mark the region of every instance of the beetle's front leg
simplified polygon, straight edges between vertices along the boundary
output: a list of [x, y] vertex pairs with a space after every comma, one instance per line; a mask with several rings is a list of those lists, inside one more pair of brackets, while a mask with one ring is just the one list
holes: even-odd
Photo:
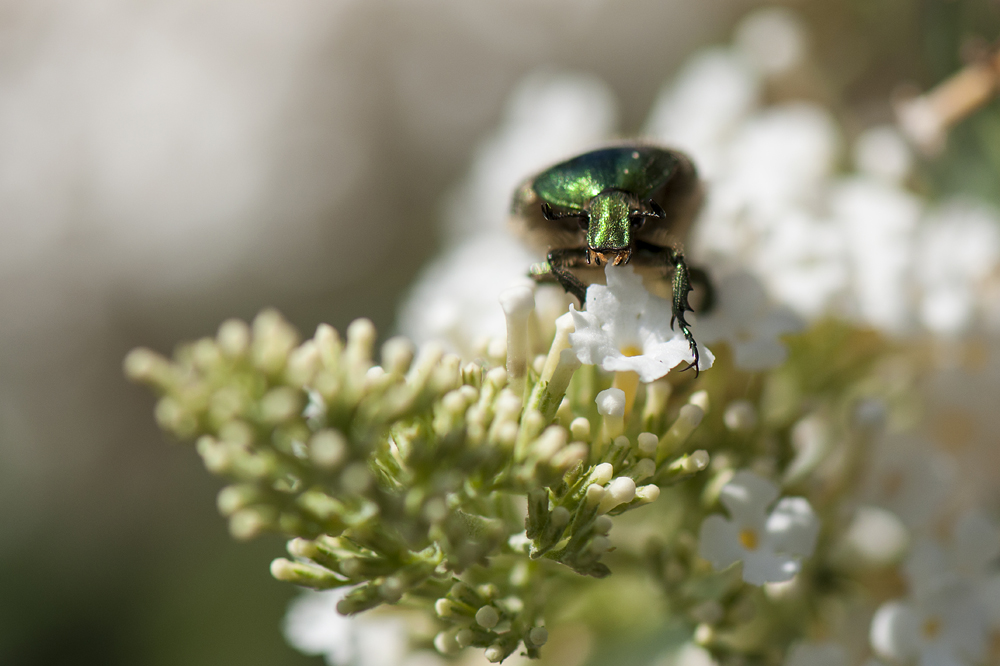
[[586, 256], [585, 250], [577, 249], [555, 249], [548, 253], [547, 262], [533, 265], [530, 270], [529, 274], [531, 278], [539, 282], [556, 281], [569, 293], [578, 299], [583, 308], [586, 303], [586, 285], [570, 272], [568, 268], [582, 264]]

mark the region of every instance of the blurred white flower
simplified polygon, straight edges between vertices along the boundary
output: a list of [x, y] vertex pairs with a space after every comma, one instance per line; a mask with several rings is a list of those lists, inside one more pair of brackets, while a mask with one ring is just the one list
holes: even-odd
[[712, 182], [722, 166], [725, 149], [731, 139], [731, 135], [757, 105], [760, 83], [749, 63], [737, 53], [723, 49], [709, 49], [696, 54], [684, 65], [674, 81], [664, 87], [654, 105], [647, 122], [646, 133], [664, 144], [687, 152], [693, 159], [702, 177]]
[[855, 513], [853, 518], [844, 533], [844, 540], [853, 552], [869, 563], [879, 566], [885, 566], [897, 563], [902, 559], [910, 543], [909, 533], [903, 523], [894, 513], [878, 507], [861, 506]]
[[981, 284], [1000, 262], [1000, 220], [994, 212], [980, 205], [965, 201], [954, 201], [937, 208], [928, 215], [918, 234], [916, 264], [920, 268], [915, 275], [925, 291], [919, 314], [925, 326], [936, 333], [954, 334], [963, 332], [969, 328], [976, 313], [977, 299]]
[[593, 76], [542, 71], [529, 75], [519, 84], [507, 106], [504, 122], [495, 134], [479, 145], [468, 178], [447, 202], [446, 227], [449, 231], [448, 241], [486, 233], [505, 233], [511, 195], [517, 186], [527, 178], [554, 163], [590, 149], [611, 137], [617, 124], [616, 100], [607, 85]]
[[724, 176], [715, 185], [721, 190], [716, 194], [730, 199], [730, 206], [749, 209], [751, 222], [768, 227], [778, 224], [776, 217], [794, 205], [815, 203], [821, 196], [825, 181], [831, 173], [839, 150], [839, 131], [829, 112], [818, 105], [807, 103], [790, 103], [767, 109], [752, 117], [740, 129], [729, 146], [728, 167]]
[[399, 310], [398, 328], [417, 343], [436, 339], [462, 355], [471, 356], [474, 346], [485, 338], [505, 336], [504, 314], [497, 304], [499, 293], [514, 284], [532, 284], [526, 275], [530, 265], [539, 259], [508, 234], [505, 227], [512, 193], [520, 182], [552, 163], [592, 147], [611, 136], [617, 117], [614, 98], [605, 84], [590, 76], [541, 72], [528, 76], [513, 94], [501, 129], [479, 146], [468, 178], [446, 202], [447, 244], [444, 253], [421, 273]]
[[707, 343], [726, 341], [734, 352], [734, 364], [743, 370], [754, 371], [770, 368], [781, 364], [787, 356], [787, 349], [780, 339], [781, 335], [801, 330], [805, 324], [787, 307], [772, 305], [761, 283], [751, 274], [744, 272], [734, 272], [714, 282], [716, 301], [714, 309], [699, 318], [697, 325], [698, 339]]
[[929, 379], [924, 392], [924, 430], [937, 451], [946, 454], [963, 482], [953, 492], [957, 504], [964, 507], [983, 506], [996, 506], [1000, 496], [998, 477], [1000, 470], [1000, 448], [996, 444], [996, 432], [1000, 431], [1000, 411], [996, 410], [997, 398], [1000, 394], [1000, 348], [995, 345], [972, 345], [974, 364], [971, 368], [954, 365], [938, 371]]
[[284, 633], [287, 641], [298, 650], [308, 655], [323, 655], [328, 666], [382, 666], [402, 663], [409, 650], [406, 626], [402, 619], [367, 613], [349, 617], [339, 614], [336, 609], [337, 603], [346, 594], [347, 590], [340, 589], [322, 592], [305, 592], [292, 601], [284, 620]]
[[716, 514], [704, 519], [700, 530], [699, 554], [718, 570], [724, 569], [739, 561], [743, 562], [743, 580], [754, 585], [791, 580], [801, 570], [801, 559], [812, 554], [820, 528], [819, 521], [807, 500], [800, 497], [787, 497], [780, 500], [768, 515], [768, 509], [779, 496], [779, 489], [775, 484], [749, 471], [740, 471], [722, 488], [720, 500], [730, 513], [731, 520]]
[[762, 79], [796, 67], [805, 55], [806, 38], [793, 12], [779, 7], [751, 12], [737, 30], [733, 49], [708, 49], [695, 54], [660, 95], [647, 122], [647, 132], [656, 139], [690, 153], [706, 183], [706, 202], [692, 233], [689, 253], [728, 270], [750, 269], [762, 280], [770, 296], [810, 320], [831, 314], [860, 320], [892, 335], [910, 334], [917, 324], [935, 333], [952, 336], [968, 331], [978, 316], [992, 328], [1000, 319], [1000, 222], [979, 204], [946, 205], [920, 223], [927, 202], [903, 186], [913, 167], [913, 156], [899, 129], [884, 124], [861, 132], [852, 148], [856, 173], [846, 178], [835, 177], [836, 160], [843, 147], [840, 128], [827, 108], [813, 103], [796, 102], [761, 106]]
[[781, 74], [800, 64], [806, 55], [806, 35], [804, 26], [795, 13], [787, 9], [778, 7], [770, 7], [753, 11], [744, 18], [736, 29], [734, 40], [736, 45], [756, 67], [766, 74]]
[[451, 349], [466, 356], [472, 355], [472, 345], [485, 338], [504, 337], [506, 329], [503, 311], [498, 303], [499, 295], [505, 289], [518, 284], [532, 287], [533, 283], [527, 276], [527, 269], [536, 259], [520, 243], [506, 235], [494, 234], [473, 237], [441, 255], [423, 271], [400, 308], [398, 323], [399, 331], [419, 344], [432, 340], [443, 342]]
[[[618, 267], [608, 264], [606, 268], [607, 286], [596, 284], [588, 288], [586, 298], [586, 312], [570, 308], [576, 330], [570, 334], [570, 341], [577, 356], [582, 363], [600, 366], [607, 371], [635, 371], [643, 382], [650, 382], [662, 377], [682, 362], [693, 362], [693, 356], [688, 343], [680, 333], [671, 333], [671, 303], [649, 293], [630, 266]], [[704, 370], [712, 366], [715, 356], [705, 347], [699, 344], [700, 356], [699, 369]]]
[[953, 586], [924, 597], [919, 597], [907, 602], [893, 601], [882, 605], [873, 618], [870, 630], [870, 642], [875, 652], [883, 658], [900, 661], [917, 660], [921, 666], [958, 666], [982, 663], [987, 643], [987, 630], [983, 608], [967, 589]]
[[914, 246], [913, 235], [922, 211], [918, 197], [893, 185], [873, 178], [857, 177], [841, 181], [831, 188], [829, 206], [834, 219], [845, 234], [845, 244], [851, 267], [851, 287], [858, 314], [864, 322], [883, 330], [898, 333], [904, 332], [912, 325], [915, 294], [911, 276], [914, 265]]
[[955, 484], [955, 466], [948, 457], [935, 450], [931, 444], [921, 437], [907, 434], [893, 434], [882, 438], [875, 445], [863, 474], [860, 497], [866, 501], [890, 511], [900, 518], [905, 526], [911, 530], [919, 532], [930, 528], [931, 524], [947, 510], [949, 497]]
[[882, 125], [867, 129], [858, 136], [853, 145], [852, 152], [855, 165], [859, 172], [894, 184], [902, 182], [909, 174], [913, 164], [913, 155], [905, 139], [898, 129], [890, 125]]
[[792, 210], [774, 220], [774, 226], [762, 235], [759, 250], [752, 259], [753, 267], [777, 300], [788, 305], [801, 315], [810, 319], [816, 319], [830, 309], [848, 285], [849, 276], [844, 238], [841, 229], [829, 221], [816, 218], [802, 210]]
[[911, 586], [918, 590], [922, 587], [936, 587], [955, 582], [978, 583], [982, 577], [992, 572], [992, 566], [1000, 556], [1000, 527], [980, 510], [972, 510], [963, 514], [953, 526], [953, 531], [948, 542], [924, 538], [916, 544], [905, 567]]

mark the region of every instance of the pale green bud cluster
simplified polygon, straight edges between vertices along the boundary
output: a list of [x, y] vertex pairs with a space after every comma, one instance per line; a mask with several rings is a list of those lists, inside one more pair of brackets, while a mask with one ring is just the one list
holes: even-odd
[[[434, 629], [413, 631], [413, 643], [449, 656], [469, 647], [482, 648], [490, 661], [499, 662], [518, 651], [536, 658], [563, 609], [552, 605], [575, 597], [580, 608], [589, 603], [583, 575], [592, 581], [616, 572], [641, 576], [667, 600], [670, 617], [692, 628], [692, 637], [723, 663], [753, 653], [776, 665], [793, 639], [822, 631], [832, 620], [806, 609], [840, 599], [824, 580], [845, 574], [834, 545], [845, 527], [837, 517], [854, 480], [872, 429], [854, 425], [850, 414], [860, 399], [886, 394], [871, 371], [883, 349], [862, 335], [830, 325], [806, 332], [791, 347], [791, 362], [771, 371], [749, 375], [733, 368], [724, 354], [698, 380], [683, 372], [625, 392], [612, 384], [618, 380], [591, 365], [582, 366], [570, 346], [571, 320], [561, 317], [544, 340], [527, 291], [506, 296], [508, 339], [490, 342], [478, 360], [467, 363], [431, 344], [418, 350], [404, 338], [389, 339], [374, 360], [376, 333], [369, 320], [356, 320], [343, 339], [325, 324], [306, 342], [275, 311], [262, 312], [251, 325], [228, 320], [215, 336], [179, 347], [172, 361], [140, 348], [126, 358], [126, 374], [160, 394], [155, 416], [165, 431], [194, 442], [208, 470], [231, 482], [218, 495], [218, 506], [237, 539], [271, 531], [288, 537], [288, 558], [276, 558], [270, 568], [275, 578], [314, 589], [346, 588], [337, 608], [345, 616], [385, 605], [424, 610]], [[781, 486], [781, 493], [807, 496], [824, 526], [819, 547], [790, 587], [766, 591], [742, 581], [739, 566], [717, 571], [699, 555], [698, 529], [709, 515], [720, 513], [719, 498], [738, 470], [748, 470]], [[797, 451], [793, 431], [803, 421], [822, 426], [831, 446]], [[627, 601], [614, 611], [639, 623], [644, 606]], [[637, 538], [635, 519], [616, 517], [655, 502], [655, 508], [638, 514], [645, 526]]]
[[[612, 516], [656, 501], [661, 489], [706, 468], [707, 453], [676, 454], [697, 423], [687, 406], [669, 431], [627, 435], [623, 409], [597, 416], [587, 389], [565, 398], [579, 363], [568, 347], [566, 326], [557, 326], [548, 355], [529, 365], [530, 292], [507, 298], [509, 343], [519, 357], [465, 364], [432, 344], [417, 352], [409, 342], [397, 337], [384, 343], [378, 366], [373, 358], [376, 333], [369, 320], [357, 320], [348, 327], [345, 340], [325, 324], [306, 342], [275, 312], [263, 311], [250, 326], [236, 320], [223, 323], [217, 335], [180, 347], [172, 361], [140, 348], [126, 358], [126, 374], [153, 387], [161, 395], [155, 411], [160, 426], [180, 439], [192, 439], [208, 470], [233, 482], [219, 492], [218, 505], [235, 537], [246, 540], [266, 531], [289, 536], [289, 559], [277, 558], [270, 568], [276, 578], [315, 589], [352, 587], [337, 607], [344, 615], [403, 601], [432, 609], [442, 626], [433, 645], [446, 654], [471, 645], [485, 648], [488, 659], [499, 662], [521, 646], [532, 657], [546, 641], [545, 600], [535, 592], [562, 564], [580, 574], [603, 577], [611, 572], [601, 559], [611, 548]], [[666, 407], [647, 404], [645, 420], [651, 422]]]

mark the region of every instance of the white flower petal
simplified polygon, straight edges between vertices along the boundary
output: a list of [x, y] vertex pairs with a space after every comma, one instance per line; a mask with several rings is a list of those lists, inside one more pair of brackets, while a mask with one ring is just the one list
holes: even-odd
[[810, 556], [814, 551], [820, 528], [820, 523], [808, 501], [801, 497], [785, 497], [779, 501], [769, 516], [765, 527], [766, 541], [775, 552], [804, 557]]
[[[587, 312], [579, 312], [571, 307], [575, 330], [568, 338], [579, 360], [586, 364], [598, 364], [606, 371], [632, 371], [638, 373], [642, 381], [647, 383], [658, 379], [683, 362], [693, 362], [693, 354], [682, 334], [673, 332], [670, 325], [672, 308], [670, 302], [647, 293], [640, 278], [629, 265], [621, 268], [609, 264], [606, 268], [607, 286], [595, 284], [587, 289]], [[708, 348], [700, 347], [701, 359], [698, 366], [703, 370], [710, 368], [714, 362], [714, 356]]]
[[759, 529], [764, 527], [766, 520], [767, 509], [779, 495], [779, 489], [775, 484], [751, 472], [744, 470], [735, 474], [732, 480], [723, 487], [720, 494], [720, 501], [728, 510], [735, 521], [741, 526]]
[[784, 582], [792, 579], [800, 570], [801, 566], [798, 559], [774, 553], [762, 548], [756, 551], [745, 553], [743, 561], [743, 578], [745, 582], [755, 585], [762, 585], [766, 583]]
[[[641, 381], [648, 383], [666, 375], [670, 370], [682, 363], [693, 359], [688, 343], [680, 336], [664, 342], [643, 349], [644, 353], [638, 356], [625, 356], [618, 352], [610, 354], [601, 360], [601, 365], [605, 370], [614, 371], [633, 371], [639, 374]], [[711, 366], [702, 364], [702, 369]]]
[[293, 600], [284, 619], [284, 633], [287, 641], [297, 650], [310, 655], [323, 655], [327, 663], [333, 666], [342, 666], [348, 664], [359, 666], [378, 666], [402, 663], [409, 649], [406, 625], [402, 619], [375, 614], [365, 614], [354, 616], [344, 616], [336, 611], [336, 604], [350, 589], [338, 589], [324, 592], [306, 592]]
[[922, 648], [917, 662], [918, 666], [969, 666], [969, 661], [960, 657], [952, 647], [946, 643], [939, 641]]
[[352, 639], [353, 626], [352, 619], [339, 614], [336, 609], [337, 602], [343, 597], [347, 590], [332, 590], [325, 592], [306, 592], [293, 599], [285, 616], [283, 629], [287, 641], [296, 649], [306, 654], [313, 655], [324, 654], [334, 661], [347, 663], [354, 658]]
[[975, 576], [984, 572], [989, 564], [1000, 556], [1000, 531], [995, 523], [980, 511], [970, 511], [960, 518], [956, 527], [954, 537], [958, 567], [963, 573]]
[[895, 601], [881, 605], [875, 615], [870, 626], [869, 639], [873, 650], [881, 657], [893, 660], [901, 660], [911, 658], [917, 655], [919, 648], [919, 617], [911, 605]]
[[699, 534], [699, 555], [711, 563], [715, 569], [722, 570], [742, 559], [744, 551], [739, 545], [739, 527], [734, 523], [728, 521], [718, 514], [707, 516], [702, 523]]

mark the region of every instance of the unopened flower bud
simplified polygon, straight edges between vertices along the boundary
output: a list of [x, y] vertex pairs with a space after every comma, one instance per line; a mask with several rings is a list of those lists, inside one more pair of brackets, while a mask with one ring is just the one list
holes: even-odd
[[583, 441], [587, 441], [590, 439], [591, 431], [591, 425], [589, 420], [583, 417], [578, 417], [573, 420], [570, 425], [570, 432], [573, 440]]
[[642, 432], [637, 437], [637, 445], [640, 455], [652, 458], [655, 455], [659, 439], [655, 434], [648, 432]]
[[476, 622], [481, 626], [488, 629], [491, 629], [496, 626], [500, 619], [499, 614], [496, 609], [491, 605], [484, 605], [478, 609], [475, 615]]
[[608, 485], [606, 494], [600, 503], [598, 509], [599, 513], [605, 513], [622, 504], [630, 502], [635, 496], [636, 490], [636, 485], [634, 479], [627, 477], [617, 477]]
[[747, 400], [737, 400], [730, 403], [726, 408], [723, 418], [724, 423], [728, 429], [739, 432], [752, 430], [755, 426], [757, 421], [757, 416], [752, 403]]
[[528, 633], [528, 639], [532, 646], [537, 647], [543, 646], [548, 641], [548, 631], [543, 627], [533, 627]]
[[311, 437], [308, 446], [310, 460], [323, 470], [335, 470], [347, 457], [349, 450], [346, 438], [338, 431], [330, 429], [325, 429], [317, 432]]
[[602, 501], [606, 493], [605, 489], [602, 485], [592, 484], [588, 486], [586, 493], [586, 502], [588, 506], [596, 506]]
[[400, 336], [396, 336], [386, 341], [381, 348], [381, 359], [382, 365], [388, 373], [403, 375], [407, 372], [413, 360], [415, 353], [415, 348], [412, 342], [407, 338]]
[[614, 471], [613, 466], [609, 463], [601, 463], [596, 465], [591, 474], [591, 482], [603, 486], [609, 483], [613, 477]]
[[219, 328], [216, 339], [218, 345], [223, 354], [230, 358], [239, 358], [246, 354], [250, 343], [250, 328], [245, 322], [235, 319], [229, 319], [222, 323]]
[[518, 286], [507, 289], [500, 294], [500, 303], [506, 317], [507, 333], [507, 352], [506, 365], [511, 389], [517, 396], [523, 396], [527, 372], [528, 354], [528, 318], [534, 307], [534, 295], [532, 289], [526, 286]]

